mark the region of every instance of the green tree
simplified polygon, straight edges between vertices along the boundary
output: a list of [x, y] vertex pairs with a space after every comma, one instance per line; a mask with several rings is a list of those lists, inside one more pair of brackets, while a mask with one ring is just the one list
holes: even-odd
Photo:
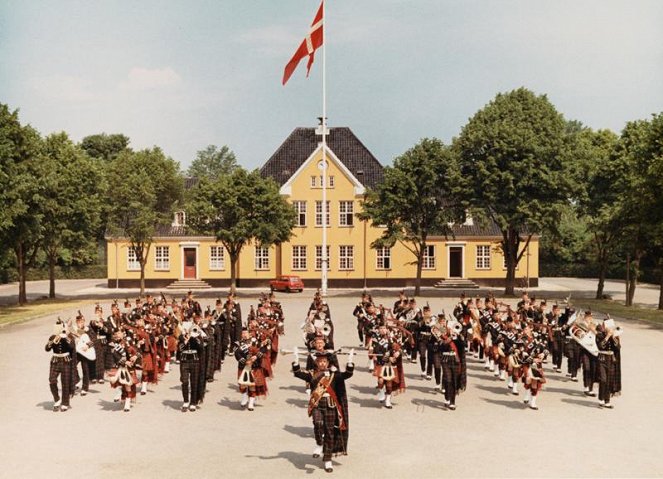
[[140, 265], [140, 291], [142, 295], [145, 288], [145, 268], [153, 238], [159, 225], [169, 225], [172, 221], [172, 216], [176, 206], [182, 201], [183, 191], [183, 179], [179, 173], [179, 164], [165, 155], [159, 147], [134, 152], [124, 149], [109, 165], [107, 176], [107, 197], [109, 202], [109, 227], [111, 235], [127, 237]]
[[515, 270], [534, 233], [546, 230], [555, 231], [568, 196], [569, 184], [566, 166], [568, 154], [568, 145], [565, 120], [544, 95], [538, 96], [523, 87], [508, 93], [498, 94], [494, 100], [473, 116], [463, 128], [460, 135], [454, 142], [454, 147], [459, 156], [470, 205], [483, 218], [494, 222], [502, 232], [501, 246], [505, 257], [507, 269], [505, 294], [513, 296], [515, 285]]
[[416, 267], [415, 296], [420, 294], [422, 268], [428, 237], [432, 235], [447, 235], [451, 233], [450, 224], [462, 219], [464, 212], [459, 192], [459, 171], [458, 166], [450, 150], [440, 140], [426, 138], [394, 160], [394, 166], [385, 168], [383, 181], [373, 190], [369, 191], [362, 206], [362, 212], [358, 216], [363, 220], [369, 220], [375, 225], [386, 225], [383, 235], [371, 244], [372, 248], [391, 247], [398, 241], [414, 255]]
[[235, 155], [229, 147], [225, 145], [220, 148], [214, 145], [208, 145], [205, 149], [198, 151], [195, 159], [187, 170], [187, 176], [191, 177], [216, 179], [218, 177], [231, 174], [239, 168]]
[[48, 263], [50, 284], [48, 297], [55, 298], [55, 264], [66, 249], [68, 253], [84, 251], [94, 247], [97, 230], [100, 222], [102, 199], [101, 167], [69, 139], [65, 132], [50, 135], [45, 139], [42, 160], [50, 172], [43, 180], [43, 201], [41, 206], [43, 214], [41, 225], [42, 231], [42, 247]]
[[81, 148], [91, 157], [97, 159], [107, 161], [111, 161], [121, 152], [129, 148], [130, 139], [126, 136], [122, 134], [110, 134], [103, 133], [86, 136], [80, 143]]
[[602, 299], [606, 276], [610, 262], [613, 257], [620, 233], [619, 215], [617, 213], [619, 201], [624, 192], [625, 183], [621, 180], [625, 172], [625, 163], [613, 154], [619, 137], [613, 132], [608, 130], [593, 131], [588, 127], [577, 133], [574, 140], [573, 153], [574, 163], [577, 167], [575, 180], [578, 187], [573, 189], [573, 198], [579, 215], [586, 224], [590, 239], [588, 243], [594, 252], [594, 260], [598, 267], [598, 279], [596, 299]]
[[41, 209], [43, 184], [36, 179], [46, 178], [48, 171], [40, 160], [41, 140], [38, 133], [32, 127], [21, 125], [18, 116], [18, 111], [10, 111], [7, 105], [0, 104], [0, 197], [2, 205], [0, 209], [0, 245], [13, 251], [15, 256], [19, 279], [19, 304], [27, 304], [26, 277], [28, 268], [34, 265], [41, 236], [40, 226], [43, 215]]
[[235, 292], [237, 276], [237, 264], [242, 248], [252, 242], [260, 246], [269, 246], [290, 240], [295, 222], [296, 214], [294, 208], [280, 195], [278, 186], [272, 179], [262, 178], [257, 170], [250, 172], [238, 167], [229, 175], [222, 175], [213, 179], [204, 177], [189, 193], [187, 210], [189, 226], [201, 234], [213, 234], [218, 242], [222, 243], [230, 256], [231, 264], [231, 290]]

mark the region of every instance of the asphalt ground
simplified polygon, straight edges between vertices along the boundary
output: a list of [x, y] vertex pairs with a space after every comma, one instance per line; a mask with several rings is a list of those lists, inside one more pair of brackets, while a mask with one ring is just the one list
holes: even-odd
[[[348, 380], [350, 426], [349, 455], [334, 458], [334, 477], [663, 477], [663, 458], [661, 454], [663, 385], [658, 367], [663, 359], [663, 332], [640, 322], [623, 322], [623, 395], [613, 398], [614, 410], [600, 409], [597, 400], [583, 395], [581, 386], [546, 368], [547, 382], [538, 399], [539, 411], [529, 410], [521, 398], [509, 394], [505, 383], [487, 373], [477, 359], [468, 358], [468, 387], [458, 398], [456, 412], [445, 409], [432, 381], [421, 379], [419, 365], [406, 363], [407, 392], [395, 397], [393, 410], [383, 409], [376, 398], [375, 379], [367, 371], [366, 356], [357, 356], [355, 376]], [[259, 400], [253, 413], [240, 408], [236, 381], [236, 362], [231, 357], [209, 385], [204, 406], [196, 412], [180, 413], [181, 399], [178, 365], [144, 396], [139, 396], [131, 413], [124, 413], [109, 385], [92, 385], [88, 397], [74, 396], [70, 411], [54, 413], [48, 383], [49, 357], [44, 348], [56, 315], [0, 329], [0, 389], [3, 399], [0, 403], [0, 477], [100, 478], [281, 477], [327, 476], [320, 460], [310, 456], [314, 445], [312, 423], [306, 412], [307, 401], [303, 382], [291, 376], [289, 356], [279, 357], [266, 399]], [[337, 346], [358, 346], [353, 309], [358, 298], [329, 297]], [[305, 295], [280, 295], [286, 318], [286, 335], [280, 339], [282, 348], [303, 345], [299, 328], [312, 297]], [[455, 299], [430, 299], [432, 310], [452, 309]], [[393, 304], [395, 296], [375, 297], [378, 302]], [[248, 311], [251, 300], [241, 300], [243, 311]], [[76, 311], [61, 311], [59, 315], [67, 317]], [[92, 317], [92, 305], [82, 312]]]

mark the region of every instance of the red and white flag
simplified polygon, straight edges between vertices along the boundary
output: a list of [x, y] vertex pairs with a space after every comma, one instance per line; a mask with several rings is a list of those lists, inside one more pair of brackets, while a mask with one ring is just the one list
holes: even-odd
[[299, 63], [304, 57], [308, 56], [307, 71], [307, 78], [314, 59], [315, 50], [322, 46], [323, 42], [323, 10], [324, 0], [323, 0], [312, 23], [309, 32], [298, 48], [293, 56], [285, 67], [282, 83], [284, 86], [291, 76]]

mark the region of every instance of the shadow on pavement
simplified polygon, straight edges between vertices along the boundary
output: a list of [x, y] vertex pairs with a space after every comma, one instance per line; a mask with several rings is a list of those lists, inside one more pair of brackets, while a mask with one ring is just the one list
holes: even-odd
[[45, 402], [41, 402], [35, 405], [35, 407], [41, 407], [45, 410], [48, 411], [52, 411], [54, 406], [54, 401], [43, 401]]
[[528, 406], [522, 402], [522, 400], [515, 398], [509, 401], [505, 400], [498, 400], [486, 398], [481, 398], [482, 400], [490, 403], [507, 407], [513, 409], [526, 409]]
[[376, 387], [364, 386], [360, 386], [355, 384], [351, 384], [350, 388], [360, 393], [360, 394], [373, 395], [377, 394], [377, 389]]
[[444, 397], [440, 394], [440, 400], [425, 399], [413, 398], [410, 402], [418, 407], [424, 408], [427, 407], [434, 409], [446, 410], [446, 407], [444, 406], [442, 401]]
[[419, 391], [428, 394], [430, 394], [434, 395], [438, 393], [435, 389], [436, 385], [434, 382], [427, 382], [429, 383], [425, 386], [415, 386], [408, 383], [406, 383], [407, 385], [407, 389], [409, 389]]
[[181, 409], [182, 401], [178, 401], [170, 399], [162, 400], [162, 404], [165, 406], [175, 410], [179, 410]]
[[285, 425], [283, 428], [285, 431], [303, 438], [314, 438], [312, 427], [300, 427]]
[[563, 398], [560, 400], [566, 403], [567, 403], [579, 405], [592, 408], [599, 408], [598, 402], [596, 399], [593, 401], [587, 400], [571, 399], [567, 398]]
[[579, 396], [584, 397], [584, 393], [581, 391], [570, 389], [565, 388], [549, 387], [545, 387], [544, 385], [544, 391], [547, 392], [556, 392], [569, 395], [575, 396]]
[[257, 458], [263, 460], [285, 459], [298, 469], [305, 471], [309, 474], [312, 474], [315, 470], [319, 470], [322, 466], [322, 462], [320, 458], [313, 458], [311, 454], [309, 454], [291, 451], [284, 451], [274, 456], [244, 455], [248, 458]]
[[117, 402], [100, 399], [98, 402], [101, 407], [101, 410], [105, 411], [114, 412], [122, 412], [123, 408], [123, 402], [121, 401]]
[[350, 402], [358, 405], [363, 408], [375, 408], [377, 409], [382, 408], [382, 404], [377, 399], [376, 395], [372, 395], [372, 398], [361, 399], [357, 397], [349, 397]]
[[486, 386], [479, 384], [476, 385], [476, 388], [494, 393], [495, 394], [501, 395], [510, 394], [510, 389], [506, 387], [506, 383], [502, 382], [502, 387], [494, 386]]
[[305, 393], [306, 386], [294, 385], [290, 385], [288, 386], [280, 386], [279, 389], [282, 390], [289, 390], [296, 391], [301, 393]]
[[295, 406], [299, 408], [308, 408], [309, 401], [306, 399], [301, 399], [289, 398], [284, 401], [288, 404]]
[[238, 397], [237, 400], [232, 400], [227, 397], [224, 397], [217, 402], [219, 405], [227, 408], [233, 410], [241, 411], [245, 409], [240, 405], [240, 401]]

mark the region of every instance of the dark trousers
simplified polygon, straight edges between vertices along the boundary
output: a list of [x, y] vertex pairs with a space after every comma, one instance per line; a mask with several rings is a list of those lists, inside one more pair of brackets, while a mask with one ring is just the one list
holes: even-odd
[[563, 337], [560, 335], [559, 337], [555, 336], [552, 342], [552, 350], [551, 348], [552, 356], [552, 361], [554, 368], [561, 369], [562, 362], [563, 356]]
[[577, 374], [580, 367], [580, 346], [575, 340], [571, 339], [567, 339], [568, 343], [566, 343], [566, 353], [568, 359], [567, 364], [567, 370], [569, 374], [573, 377], [577, 377]]
[[594, 382], [596, 382], [597, 372], [597, 359], [592, 355], [585, 350], [581, 351], [581, 360], [583, 375], [583, 385], [591, 391], [593, 387]]
[[70, 401], [71, 381], [72, 375], [71, 371], [72, 367], [72, 363], [71, 358], [67, 357], [68, 358], [54, 358], [51, 360], [49, 374], [49, 386], [55, 402], [60, 401], [60, 396], [58, 390], [58, 376], [61, 380], [62, 398], [62, 405], [66, 406], [70, 406]]
[[[183, 357], [180, 362], [180, 379], [182, 387], [183, 402], [188, 402], [193, 405], [197, 404], [199, 399], [200, 366], [199, 359], [188, 359]], [[191, 395], [189, 395], [189, 391], [191, 391]]]
[[614, 355], [608, 355], [600, 353], [599, 352], [598, 363], [599, 395], [598, 396], [599, 400], [609, 403], [612, 395], [612, 390], [616, 375], [616, 364]]
[[445, 355], [442, 360], [442, 382], [445, 393], [445, 399], [451, 404], [455, 404], [455, 399], [457, 392], [457, 379], [458, 363], [456, 358]]
[[82, 376], [82, 391], [89, 391], [89, 386], [90, 378], [91, 374], [94, 374], [95, 368], [95, 362], [90, 360], [79, 354], [77, 354], [78, 358], [78, 361], [81, 366]]
[[334, 430], [337, 414], [336, 407], [329, 407], [328, 398], [322, 398], [318, 404], [318, 406], [313, 409], [312, 414], [316, 444], [323, 446], [323, 461], [331, 461], [334, 442]]

